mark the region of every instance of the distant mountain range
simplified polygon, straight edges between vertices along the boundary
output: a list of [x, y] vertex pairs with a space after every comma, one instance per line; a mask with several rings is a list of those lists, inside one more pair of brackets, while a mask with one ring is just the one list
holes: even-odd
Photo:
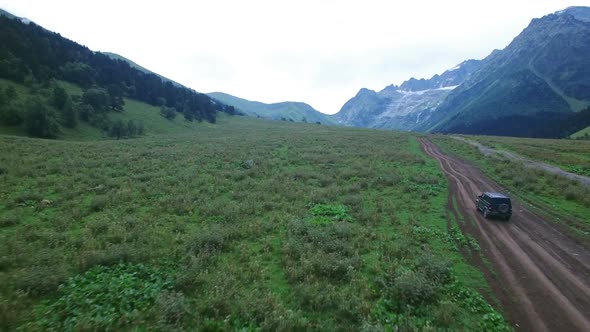
[[533, 19], [529, 26], [503, 50], [496, 50], [481, 61], [469, 60], [428, 80], [410, 79], [399, 86], [389, 86], [379, 92], [363, 89], [345, 104], [335, 116], [339, 123], [354, 126], [437, 132], [543, 137], [564, 137], [588, 125], [587, 121], [590, 103], [590, 7], [571, 7], [539, 19]]
[[475, 71], [480, 67], [482, 61], [474, 60], [467, 60], [439, 75], [435, 75], [429, 80], [412, 78], [399, 86], [391, 85], [378, 92], [363, 88], [343, 106], [341, 110], [334, 116], [340, 124], [363, 127], [380, 128], [387, 128], [403, 130], [414, 130], [430, 118], [432, 114], [454, 88], [461, 84]]
[[[378, 92], [363, 88], [334, 115], [326, 115], [301, 102], [286, 102], [270, 104], [247, 100], [221, 92], [210, 93], [208, 98], [167, 78], [156, 74], [117, 54], [94, 52], [39, 27], [24, 18], [2, 21], [2, 27], [11, 32], [3, 35], [3, 41], [0, 45], [0, 76], [16, 81], [22, 81], [29, 73], [41, 80], [53, 78], [68, 80], [88, 89], [94, 84], [109, 88], [111, 92], [139, 99], [155, 105], [164, 102], [189, 119], [209, 119], [214, 122], [215, 108], [234, 112], [226, 104], [247, 115], [278, 120], [414, 131], [540, 137], [564, 137], [590, 126], [590, 7], [572, 7], [534, 20], [504, 50], [495, 50], [483, 60], [467, 60], [429, 79], [411, 78], [398, 86], [391, 85]], [[0, 10], [0, 17], [17, 18], [10, 13]], [[53, 46], [45, 48], [43, 38], [51, 42]], [[134, 81], [132, 88], [127, 81]], [[66, 52], [69, 48], [77, 52]]]
[[207, 93], [212, 98], [225, 104], [233, 106], [239, 111], [249, 116], [278, 120], [313, 123], [328, 124], [336, 124], [336, 121], [331, 116], [319, 112], [306, 103], [298, 102], [284, 102], [268, 104], [255, 101], [251, 101], [220, 92]]
[[363, 88], [334, 115], [326, 115], [318, 112], [305, 103], [288, 103], [266, 104], [249, 101], [222, 93], [212, 93], [211, 97], [233, 106], [247, 115], [269, 118], [373, 128], [380, 128], [412, 131], [542, 137], [565, 137], [590, 125], [590, 7], [571, 7], [534, 20], [504, 50], [495, 50], [483, 60], [467, 60], [429, 79], [411, 78], [398, 86], [391, 85], [378, 92]]

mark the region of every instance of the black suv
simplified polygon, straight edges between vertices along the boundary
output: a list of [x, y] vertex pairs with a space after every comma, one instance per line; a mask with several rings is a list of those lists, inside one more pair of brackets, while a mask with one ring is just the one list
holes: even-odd
[[490, 192], [485, 192], [478, 196], [476, 200], [476, 206], [477, 210], [482, 211], [485, 219], [489, 218], [491, 216], [497, 216], [502, 218], [506, 220], [510, 219], [512, 212], [512, 207], [510, 198], [500, 193]]

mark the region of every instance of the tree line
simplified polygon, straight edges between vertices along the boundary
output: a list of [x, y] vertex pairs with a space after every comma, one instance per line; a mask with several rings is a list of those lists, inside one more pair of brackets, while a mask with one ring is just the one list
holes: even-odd
[[[234, 108], [213, 100], [209, 96], [167, 81], [152, 73], [145, 73], [133, 67], [126, 61], [112, 58], [104, 54], [96, 52], [63, 37], [58, 33], [51, 32], [33, 23], [24, 23], [17, 19], [0, 16], [0, 77], [28, 86], [51, 86], [55, 80], [62, 80], [73, 83], [83, 88], [85, 92], [80, 100], [75, 100], [74, 96], [69, 99], [59, 90], [53, 98], [56, 103], [52, 106], [63, 112], [62, 117], [65, 124], [74, 125], [74, 114], [81, 120], [100, 127], [106, 126], [106, 113], [123, 109], [124, 97], [132, 98], [181, 114], [187, 121], [204, 121], [215, 122], [217, 112], [236, 113]], [[19, 122], [19, 117], [5, 121], [17, 113], [5, 111], [0, 120], [5, 124]], [[39, 103], [33, 102], [26, 108], [36, 108], [31, 105]], [[21, 113], [21, 121], [27, 118]], [[30, 112], [38, 115], [44, 112]]]
[[92, 88], [87, 90], [80, 96], [76, 95], [70, 96], [64, 88], [52, 81], [49, 86], [43, 87], [34, 85], [26, 96], [22, 96], [13, 85], [8, 84], [4, 87], [0, 87], [0, 123], [9, 126], [18, 126], [22, 125], [26, 133], [31, 136], [46, 138], [56, 138], [60, 131], [60, 127], [74, 128], [78, 126], [79, 121], [85, 121], [91, 125], [99, 128], [109, 136], [117, 138], [140, 136], [145, 133], [143, 123], [131, 120], [126, 122], [118, 121], [112, 121], [106, 114], [111, 111], [122, 112], [122, 99], [114, 102], [109, 96], [107, 92], [99, 88]]

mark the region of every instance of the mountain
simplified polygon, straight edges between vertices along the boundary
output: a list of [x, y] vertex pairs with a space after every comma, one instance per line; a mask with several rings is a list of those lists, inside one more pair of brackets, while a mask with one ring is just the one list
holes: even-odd
[[382, 128], [405, 130], [414, 130], [427, 120], [454, 88], [464, 82], [475, 71], [481, 66], [481, 60], [467, 60], [439, 75], [435, 75], [429, 79], [418, 79], [412, 78], [404, 82], [399, 86], [391, 85], [378, 92], [364, 88], [359, 91], [356, 96], [349, 100], [334, 117], [341, 124], [361, 127]]
[[126, 62], [133, 68], [137, 69], [142, 72], [148, 74], [153, 74], [161, 78], [163, 82], [169, 82], [178, 87], [184, 87], [184, 86], [170, 79], [156, 73], [134, 62], [127, 58], [115, 53], [109, 52], [99, 52], [107, 56], [112, 59], [116, 60], [120, 60]]
[[12, 19], [14, 18], [18, 18], [18, 17], [2, 9], [0, 9], [0, 15], [5, 16], [8, 18]]
[[11, 13], [0, 8], [0, 16], [2, 16], [6, 17], [10, 19], [16, 19], [20, 21], [25, 24], [28, 24], [32, 22], [32, 21], [25, 17], [19, 17]]
[[[169, 120], [174, 119], [179, 112], [186, 121], [202, 121], [215, 122], [218, 112], [234, 113], [234, 108], [216, 101], [204, 94], [171, 82], [154, 73], [141, 70], [122, 59], [115, 59], [102, 53], [93, 51], [56, 33], [49, 31], [29, 20], [17, 17], [3, 11], [0, 16], [0, 78], [13, 83], [8, 85], [9, 89], [0, 93], [0, 125], [21, 128], [34, 137], [56, 138], [62, 126], [73, 130], [77, 125], [79, 120], [106, 132], [119, 132], [121, 124], [112, 120], [118, 117], [114, 113], [125, 112], [125, 99], [135, 99], [160, 109], [162, 116]], [[63, 87], [65, 82], [72, 84], [83, 90], [80, 96], [75, 98]], [[35, 92], [25, 100], [19, 101], [17, 87], [25, 87]]]
[[284, 102], [268, 104], [255, 101], [251, 101], [220, 92], [207, 93], [212, 98], [225, 104], [233, 106], [239, 111], [249, 116], [278, 120], [284, 120], [298, 122], [318, 123], [325, 124], [336, 124], [336, 121], [328, 115], [319, 112], [306, 103], [298, 102]]
[[564, 137], [589, 125], [587, 122], [590, 102], [590, 7], [572, 7], [534, 20], [503, 50], [495, 50], [482, 61], [469, 60], [427, 80], [412, 78], [399, 86], [389, 86], [379, 92], [363, 89], [345, 104], [335, 116], [341, 124], [355, 126], [436, 132], [541, 137]]
[[481, 67], [450, 94], [429, 119], [415, 129], [427, 131], [518, 136], [547, 137], [562, 137], [571, 133], [556, 131], [556, 128], [571, 122], [573, 118], [586, 118], [575, 114], [590, 106], [590, 7], [571, 7], [564, 10], [534, 20], [505, 49], [495, 51], [483, 60]]

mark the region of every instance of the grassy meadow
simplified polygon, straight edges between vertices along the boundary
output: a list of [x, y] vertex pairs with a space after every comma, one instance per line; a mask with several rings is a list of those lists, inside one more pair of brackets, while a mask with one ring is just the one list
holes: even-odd
[[[590, 243], [590, 187], [584, 185], [572, 180], [540, 170], [528, 168], [518, 161], [513, 161], [497, 156], [485, 156], [475, 147], [447, 136], [437, 135], [432, 137], [433, 141], [446, 152], [472, 162], [480, 168], [485, 174], [494, 179], [514, 195], [531, 204], [534, 211], [548, 216], [548, 220], [558, 223], [563, 224], [572, 235], [585, 242]], [[590, 164], [590, 141], [533, 139], [479, 136], [466, 136], [490, 147], [516, 152], [531, 159], [543, 161], [573, 172], [584, 175]]]
[[468, 330], [507, 330], [505, 320], [489, 303], [495, 303], [480, 271], [467, 264], [461, 253], [478, 256], [478, 242], [458, 231], [457, 221], [446, 217], [447, 183], [436, 163], [421, 152], [415, 136], [400, 133], [221, 117], [216, 125], [203, 124], [184, 134], [147, 136], [138, 139], [73, 142], [0, 135], [0, 330], [148, 330]]
[[503, 150], [515, 152], [527, 158], [540, 161], [557, 166], [569, 172], [585, 176], [590, 176], [590, 141], [586, 140], [571, 140], [524, 138], [505, 137], [493, 136], [470, 136], [469, 138], [477, 141], [487, 146]]

